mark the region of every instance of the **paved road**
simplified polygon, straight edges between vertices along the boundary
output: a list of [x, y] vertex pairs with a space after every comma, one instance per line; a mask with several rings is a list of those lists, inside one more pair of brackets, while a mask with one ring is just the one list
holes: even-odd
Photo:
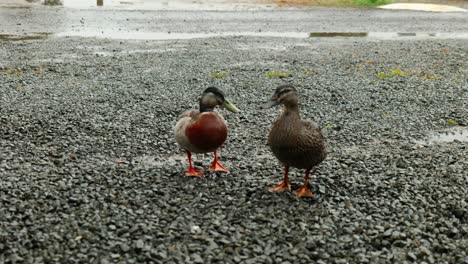
[[97, 31], [104, 32], [114, 31], [125, 32], [187, 32], [191, 33], [202, 32], [334, 32], [462, 32], [468, 33], [468, 13], [441, 13], [406, 11], [394, 11], [374, 9], [349, 9], [315, 8], [301, 9], [246, 11], [229, 12], [217, 11], [153, 11], [123, 10], [111, 8], [104, 9], [94, 8], [83, 9], [71, 8], [47, 7], [42, 6], [33, 8], [0, 8], [0, 33], [19, 34], [27, 34], [35, 32], [46, 32], [50, 33], [77, 32]]

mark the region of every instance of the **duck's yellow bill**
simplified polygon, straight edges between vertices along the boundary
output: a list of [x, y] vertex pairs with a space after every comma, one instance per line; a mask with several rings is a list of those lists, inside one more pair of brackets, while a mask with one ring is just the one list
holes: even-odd
[[241, 111], [235, 106], [235, 105], [231, 103], [226, 99], [225, 98], [223, 105], [223, 107], [229, 111], [236, 113]]

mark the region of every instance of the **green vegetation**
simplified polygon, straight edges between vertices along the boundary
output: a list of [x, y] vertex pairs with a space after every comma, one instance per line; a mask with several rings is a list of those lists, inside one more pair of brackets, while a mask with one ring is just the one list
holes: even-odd
[[10, 75], [14, 75], [18, 76], [22, 74], [22, 71], [19, 69], [1, 69], [0, 71]]
[[449, 125], [459, 125], [459, 122], [453, 119], [448, 119], [447, 122]]
[[430, 74], [422, 74], [419, 76], [423, 79], [428, 80], [439, 80], [443, 78], [441, 77], [436, 75]]
[[293, 74], [289, 71], [283, 72], [277, 70], [275, 71], [266, 73], [266, 76], [272, 78], [280, 78], [291, 77], [292, 75]]
[[380, 72], [376, 74], [377, 78], [380, 79], [384, 79], [392, 77], [392, 75], [384, 72]]
[[211, 77], [214, 79], [220, 79], [224, 78], [229, 74], [226, 72], [215, 72], [211, 74]]
[[408, 71], [403, 71], [398, 68], [394, 68], [393, 70], [387, 71], [378, 72], [375, 76], [379, 79], [384, 79], [393, 77], [397, 76], [401, 77], [405, 77], [410, 75], [410, 72]]
[[353, 0], [353, 5], [358, 6], [372, 7], [377, 6], [389, 4], [392, 2], [389, 0]]
[[308, 76], [312, 76], [316, 74], [316, 72], [312, 70], [304, 70], [304, 75]]
[[60, 0], [45, 0], [44, 4], [47, 5], [63, 5], [62, 1]]

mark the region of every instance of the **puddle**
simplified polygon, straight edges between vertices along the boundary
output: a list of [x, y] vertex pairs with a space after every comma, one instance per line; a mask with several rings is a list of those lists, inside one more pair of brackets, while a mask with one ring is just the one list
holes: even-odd
[[314, 38], [363, 38], [381, 40], [389, 40], [393, 39], [397, 40], [420, 39], [468, 39], [468, 33], [464, 32], [456, 33], [425, 33], [403, 32], [314, 32], [310, 33], [306, 32], [239, 32], [193, 33], [179, 33], [157, 32], [127, 31], [95, 31], [87, 30], [85, 31], [68, 31], [55, 34], [56, 37], [90, 37], [110, 39], [146, 40], [169, 40], [196, 39], [220, 37], [242, 37], [242, 36], [257, 37], [299, 38], [301, 39]]
[[157, 32], [148, 32], [134, 31], [130, 32], [120, 31], [70, 31], [56, 34], [57, 37], [91, 37], [113, 39], [145, 40], [166, 40], [189, 39], [197, 39], [219, 37], [239, 37], [243, 36], [266, 37], [274, 37], [297, 38], [308, 38], [308, 33], [294, 32], [228, 32], [206, 33], [179, 33]]
[[369, 38], [382, 39], [438, 39], [468, 39], [468, 32], [446, 33], [406, 33], [378, 32], [371, 32], [368, 36]]
[[308, 35], [312, 38], [331, 38], [335, 37], [356, 38], [365, 38], [382, 40], [395, 39], [451, 39], [468, 39], [468, 32], [450, 33], [441, 33], [409, 32], [313, 32]]
[[453, 128], [437, 132], [434, 132], [427, 137], [428, 138], [423, 141], [419, 141], [416, 143], [423, 144], [427, 144], [446, 143], [457, 142], [455, 141], [462, 142], [468, 142], [468, 128], [466, 127], [455, 127]]
[[316, 37], [367, 37], [369, 33], [365, 32], [313, 32], [308, 35], [313, 38]]
[[147, 53], [163, 53], [177, 51], [183, 51], [188, 49], [182, 48], [178, 49], [174, 48], [167, 48], [165, 49], [140, 49], [124, 51], [98, 51], [94, 52], [95, 55], [104, 56], [114, 56], [120, 54], [128, 54]]
[[4, 34], [0, 34], [0, 41], [12, 41], [31, 40], [37, 40], [44, 39], [48, 38], [51, 34], [52, 33], [32, 33], [34, 34], [26, 35], [20, 35]]
[[393, 3], [395, 4], [390, 4], [377, 7], [382, 9], [399, 10], [408, 10], [419, 11], [440, 12], [467, 12], [467, 10], [462, 8], [450, 5], [429, 4], [423, 3]]
[[[266, 37], [289, 38], [305, 39], [309, 38], [313, 39], [318, 38], [365, 38], [371, 40], [400, 40], [423, 39], [468, 39], [468, 33], [464, 32], [454, 33], [426, 33], [404, 32], [314, 32], [310, 33], [304, 32], [225, 32], [205, 33], [201, 32], [193, 33], [148, 32], [136, 31], [102, 31], [85, 30], [81, 31], [67, 31], [54, 34], [52, 33], [41, 32], [24, 35], [4, 34], [0, 34], [0, 41], [40, 40], [52, 37], [77, 37], [94, 38], [136, 40], [172, 40], [195, 39], [199, 39], [221, 37]], [[285, 49], [282, 47], [277, 47], [278, 50]], [[268, 49], [276, 49], [271, 47]]]

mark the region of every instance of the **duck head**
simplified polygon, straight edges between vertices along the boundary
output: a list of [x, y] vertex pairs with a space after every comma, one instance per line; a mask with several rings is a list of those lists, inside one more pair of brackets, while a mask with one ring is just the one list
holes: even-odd
[[282, 85], [277, 87], [273, 95], [270, 100], [266, 103], [260, 106], [260, 109], [268, 109], [278, 105], [282, 104], [287, 108], [293, 108], [297, 107], [298, 103], [298, 98], [297, 91], [292, 85], [286, 84], [288, 85]]
[[225, 97], [224, 92], [219, 89], [215, 87], [207, 87], [209, 88], [205, 89], [199, 101], [200, 108], [200, 112], [206, 112], [213, 111], [214, 108], [219, 105], [225, 108], [229, 111], [236, 113], [241, 111], [234, 105], [235, 104], [230, 103], [228, 99]]

